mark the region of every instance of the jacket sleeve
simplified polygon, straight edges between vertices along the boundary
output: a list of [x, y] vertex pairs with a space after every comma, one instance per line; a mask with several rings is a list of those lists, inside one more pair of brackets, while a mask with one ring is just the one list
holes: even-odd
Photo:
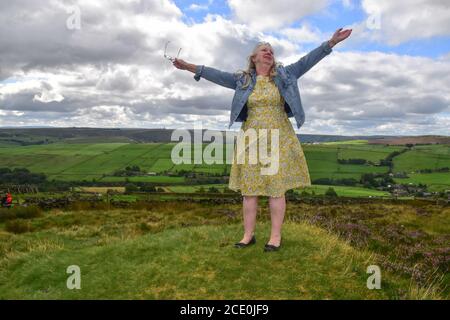
[[238, 79], [239, 73], [231, 73], [223, 71], [210, 67], [202, 65], [196, 65], [196, 71], [194, 77], [195, 81], [199, 81], [201, 77], [202, 77], [212, 82], [225, 87], [232, 89], [236, 89], [236, 82]]
[[293, 75], [298, 79], [305, 73], [309, 70], [322, 59], [333, 51], [327, 40], [321, 44], [321, 45], [310, 52], [306, 55], [301, 58], [296, 62], [292, 64], [286, 66], [286, 71]]

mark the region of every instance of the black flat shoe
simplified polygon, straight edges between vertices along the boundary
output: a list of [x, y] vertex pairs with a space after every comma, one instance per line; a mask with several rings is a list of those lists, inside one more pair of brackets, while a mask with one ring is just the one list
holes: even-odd
[[280, 240], [280, 244], [279, 246], [271, 245], [267, 243], [264, 248], [264, 252], [268, 252], [277, 251], [280, 249], [281, 245], [281, 241]]
[[256, 239], [254, 235], [253, 235], [251, 239], [248, 243], [238, 242], [240, 243], [235, 243], [235, 248], [244, 248], [256, 243]]

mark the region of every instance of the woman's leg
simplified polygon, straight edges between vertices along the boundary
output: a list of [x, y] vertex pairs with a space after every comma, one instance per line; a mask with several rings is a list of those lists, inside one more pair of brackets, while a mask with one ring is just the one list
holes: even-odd
[[282, 197], [269, 197], [269, 204], [271, 215], [271, 224], [272, 226], [270, 239], [268, 243], [272, 245], [279, 246], [281, 239], [281, 231], [285, 213], [286, 207], [286, 202], [284, 194]]
[[244, 229], [244, 234], [243, 239], [239, 242], [247, 243], [250, 241], [254, 233], [256, 223], [256, 219], [258, 204], [258, 196], [243, 196], [243, 207]]

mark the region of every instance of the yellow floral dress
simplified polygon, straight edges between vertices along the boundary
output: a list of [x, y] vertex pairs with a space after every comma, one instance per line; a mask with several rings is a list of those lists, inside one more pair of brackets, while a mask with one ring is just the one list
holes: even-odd
[[[259, 195], [263, 196], [280, 197], [284, 195], [287, 190], [299, 187], [310, 186], [311, 182], [306, 160], [300, 143], [284, 109], [284, 100], [275, 84], [269, 76], [257, 75], [255, 87], [247, 102], [248, 116], [241, 126], [242, 133], [252, 128], [258, 133], [264, 133], [260, 129], [267, 129], [267, 142], [261, 139], [261, 134], [256, 135], [256, 144], [266, 143], [267, 152], [260, 152], [259, 146], [255, 148], [257, 152], [257, 164], [252, 163], [249, 159], [250, 142], [247, 138], [244, 151], [245, 161], [237, 161], [237, 143], [235, 143], [229, 183], [229, 189], [236, 191], [241, 190], [241, 194], [247, 196]], [[261, 169], [270, 167], [269, 163], [260, 161], [260, 155], [270, 156], [272, 147], [271, 129], [278, 129], [279, 137], [277, 170], [275, 174], [262, 174]]]

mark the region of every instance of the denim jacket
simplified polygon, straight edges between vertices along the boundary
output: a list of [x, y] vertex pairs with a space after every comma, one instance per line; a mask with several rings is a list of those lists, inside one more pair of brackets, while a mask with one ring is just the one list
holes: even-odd
[[[302, 104], [297, 80], [323, 58], [333, 51], [327, 40], [319, 46], [301, 58], [296, 62], [287, 66], [277, 65], [277, 74], [273, 79], [278, 88], [281, 96], [283, 97], [285, 102], [284, 109], [289, 117], [295, 117], [297, 124], [297, 128], [301, 127], [305, 120], [305, 115]], [[248, 87], [242, 89], [245, 79], [245, 75], [241, 72], [230, 73], [210, 67], [202, 65], [197, 65], [194, 80], [199, 81], [201, 77], [219, 85], [235, 90], [231, 108], [230, 120], [228, 128], [230, 128], [234, 122], [242, 122], [246, 120], [247, 116], [247, 100], [251, 93], [256, 83], [256, 72], [252, 70], [252, 79]]]

